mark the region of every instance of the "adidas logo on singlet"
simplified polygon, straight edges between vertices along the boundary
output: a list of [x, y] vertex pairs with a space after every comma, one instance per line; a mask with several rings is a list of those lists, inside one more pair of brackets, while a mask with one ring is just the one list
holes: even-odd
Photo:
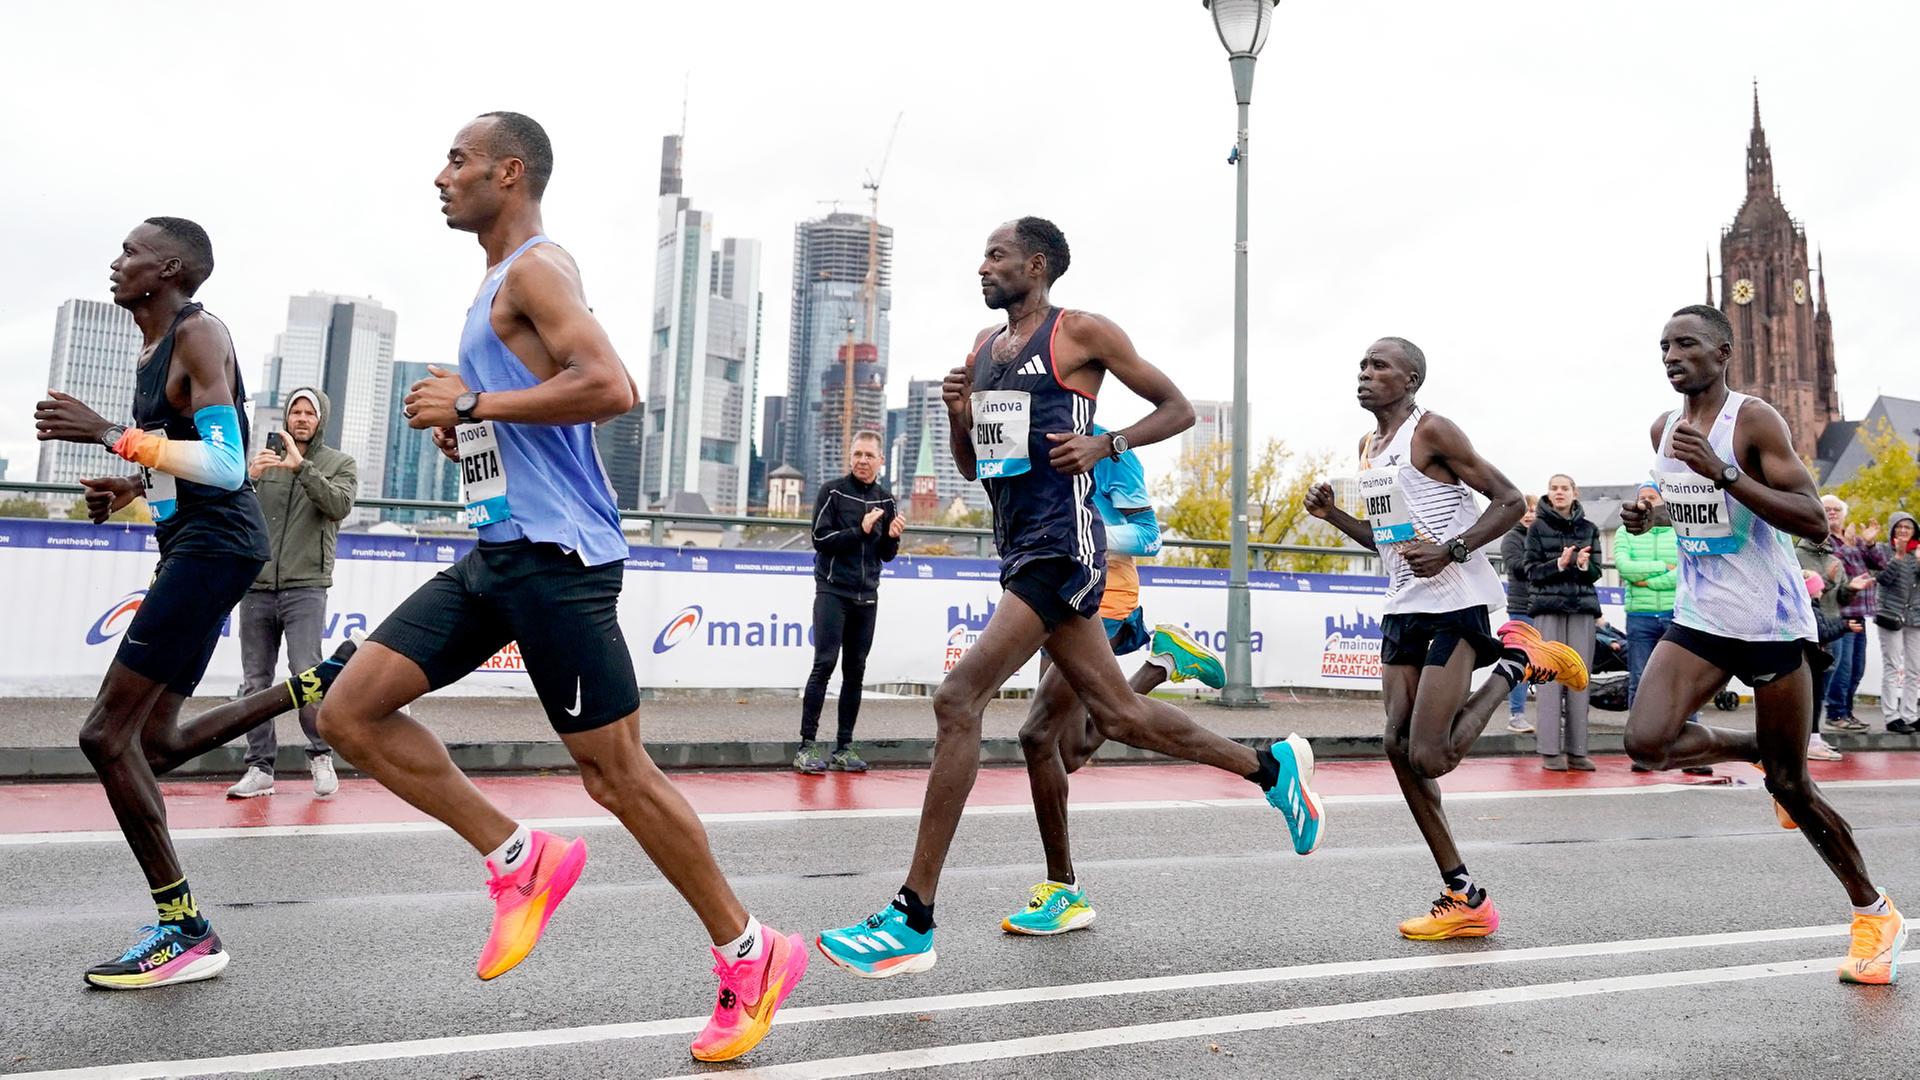
[[1019, 368], [1015, 374], [1027, 376], [1041, 376], [1046, 374], [1046, 370], [1041, 358], [1036, 353], [1031, 359]]

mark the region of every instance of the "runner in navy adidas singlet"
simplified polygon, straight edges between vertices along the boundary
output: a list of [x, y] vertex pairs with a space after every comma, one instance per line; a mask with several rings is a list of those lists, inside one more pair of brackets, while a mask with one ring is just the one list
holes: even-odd
[[[1296, 851], [1306, 855], [1319, 844], [1323, 812], [1310, 787], [1313, 755], [1305, 740], [1292, 736], [1258, 752], [1203, 729], [1170, 703], [1135, 694], [1120, 669], [1098, 616], [1105, 568], [1104, 533], [1092, 500], [1092, 470], [1101, 461], [1177, 434], [1192, 424], [1193, 409], [1171, 379], [1140, 357], [1124, 332], [1104, 316], [1052, 307], [1048, 289], [1068, 269], [1070, 253], [1062, 232], [1048, 220], [1028, 216], [1001, 226], [989, 237], [979, 273], [984, 301], [1008, 319], [979, 333], [965, 365], [948, 374], [943, 387], [955, 460], [963, 474], [981, 478], [992, 500], [1004, 593], [985, 630], [933, 696], [939, 730], [912, 865], [895, 901], [859, 924], [822, 933], [816, 945], [830, 961], [865, 978], [928, 970], [935, 964], [932, 913], [938, 879], [978, 769], [981, 718], [992, 695], [1043, 647], [1108, 739], [1227, 770], [1256, 782], [1285, 814]], [[1117, 432], [1093, 434], [1095, 396], [1107, 372], [1154, 407], [1147, 417]]]
[[488, 266], [460, 337], [458, 372], [433, 368], [405, 397], [406, 417], [460, 464], [469, 524], [479, 532], [477, 548], [423, 585], [382, 623], [339, 677], [322, 706], [318, 724], [331, 744], [409, 803], [448, 825], [483, 855], [497, 912], [477, 968], [481, 979], [497, 978], [524, 960], [585, 866], [586, 843], [527, 828], [502, 812], [455, 768], [437, 736], [397, 709], [457, 680], [514, 641], [547, 716], [578, 765], [588, 793], [621, 820], [706, 926], [721, 985], [712, 1019], [692, 1044], [695, 1058], [729, 1060], [756, 1046], [807, 967], [804, 940], [760, 926], [738, 901], [710, 853], [704, 828], [686, 800], [653, 763], [638, 738], [638, 684], [616, 614], [628, 550], [592, 426], [627, 413], [638, 392], [585, 299], [579, 271], [571, 257], [541, 233], [541, 198], [554, 165], [551, 145], [542, 127], [521, 113], [486, 113], [461, 130], [436, 181], [448, 226], [478, 234]]
[[[153, 516], [160, 557], [154, 577], [122, 639], [81, 732], [81, 746], [96, 770], [130, 847], [148, 880], [159, 917], [122, 956], [89, 969], [86, 980], [103, 988], [136, 989], [211, 978], [226, 967], [228, 955], [195, 902], [167, 828], [165, 808], [155, 778], [306, 700], [295, 679], [179, 722], [179, 712], [205, 673], [225, 621], [269, 555], [263, 514], [244, 474], [247, 423], [237, 408], [246, 392], [227, 329], [191, 298], [214, 270], [212, 245], [203, 228], [187, 219], [155, 216], [131, 231], [112, 265], [113, 300], [131, 313], [143, 336], [130, 427], [111, 423], [74, 397], [54, 390], [35, 409], [38, 439], [99, 444], [142, 469], [137, 475], [83, 480], [89, 516], [96, 524], [143, 495]], [[350, 645], [320, 668], [335, 671]]]
[[[1872, 881], [1847, 823], [1822, 796], [1808, 772], [1807, 752], [1814, 701], [1810, 661], [1818, 657], [1815, 616], [1792, 545], [1792, 536], [1825, 542], [1830, 532], [1822, 503], [1782, 416], [1766, 401], [1730, 390], [1726, 372], [1734, 351], [1732, 323], [1719, 309], [1695, 304], [1673, 312], [1659, 342], [1667, 381], [1683, 398], [1681, 406], [1656, 418], [1649, 432], [1655, 455], [1651, 476], [1663, 496], [1659, 514], [1674, 526], [1680, 561], [1674, 623], [1649, 659], [1628, 718], [1625, 746], [1636, 763], [1656, 770], [1742, 761], [1762, 766], [1780, 825], [1800, 829], [1844, 887], [1853, 905], [1851, 949], [1837, 970], [1841, 981], [1875, 984], [1893, 983], [1907, 932], [1902, 916]], [[1711, 727], [1692, 719], [1731, 678], [1738, 678], [1754, 690], [1755, 730], [1745, 732]], [[1642, 499], [1622, 507], [1622, 525], [1639, 535], [1655, 523], [1655, 508]]]

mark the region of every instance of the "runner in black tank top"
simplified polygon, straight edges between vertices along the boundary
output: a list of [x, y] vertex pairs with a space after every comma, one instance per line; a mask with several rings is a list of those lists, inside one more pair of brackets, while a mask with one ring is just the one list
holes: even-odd
[[[1322, 813], [1311, 788], [1311, 749], [1295, 735], [1258, 752], [1196, 726], [1179, 708], [1135, 693], [1118, 666], [1097, 613], [1104, 577], [1104, 529], [1091, 503], [1091, 471], [1104, 458], [1174, 436], [1192, 424], [1193, 409], [1167, 376], [1139, 357], [1123, 330], [1102, 316], [1052, 307], [1048, 287], [1069, 267], [1069, 249], [1057, 226], [1030, 216], [1001, 226], [989, 238], [980, 273], [984, 302], [1007, 313], [1007, 323], [979, 333], [965, 365], [949, 373], [943, 387], [955, 460], [963, 474], [981, 478], [993, 501], [1004, 592], [982, 635], [955, 666], [933, 697], [939, 730], [912, 865], [895, 901], [860, 923], [822, 933], [816, 947], [834, 964], [871, 978], [925, 970], [934, 965], [932, 910], [939, 876], [978, 768], [981, 718], [992, 695], [1043, 648], [1107, 739], [1230, 771], [1257, 783], [1286, 815], [1295, 850], [1306, 855], [1320, 842]], [[1095, 394], [1108, 371], [1154, 407], [1149, 416], [1116, 432], [1092, 434]]]
[[245, 396], [226, 328], [189, 299], [213, 269], [211, 245], [200, 226], [178, 218], [152, 218], [130, 233], [113, 265], [114, 301], [132, 313], [146, 340], [137, 375], [132, 428], [110, 423], [82, 402], [56, 391], [35, 409], [38, 438], [98, 444], [141, 467], [138, 474], [82, 481], [90, 517], [96, 524], [144, 494], [155, 519], [160, 561], [95, 699], [80, 738], [149, 885], [159, 918], [131, 948], [85, 973], [89, 984], [133, 990], [209, 978], [223, 970], [228, 957], [189, 890], [170, 837], [156, 777], [282, 713], [317, 699], [354, 645], [295, 679], [179, 722], [179, 709], [203, 676], [228, 614], [245, 593], [269, 554], [263, 516], [243, 470], [247, 426], [236, 406]]

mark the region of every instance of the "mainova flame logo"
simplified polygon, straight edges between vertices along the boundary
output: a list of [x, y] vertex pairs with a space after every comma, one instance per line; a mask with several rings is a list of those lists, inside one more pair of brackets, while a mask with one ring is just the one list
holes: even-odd
[[87, 644], [96, 645], [105, 643], [123, 631], [141, 605], [148, 590], [141, 589], [131, 593], [114, 602], [87, 631], [85, 638]]
[[689, 605], [671, 617], [657, 636], [653, 646], [653, 652], [657, 654], [663, 653], [671, 649], [693, 634], [700, 624], [703, 617], [703, 608], [698, 605]]

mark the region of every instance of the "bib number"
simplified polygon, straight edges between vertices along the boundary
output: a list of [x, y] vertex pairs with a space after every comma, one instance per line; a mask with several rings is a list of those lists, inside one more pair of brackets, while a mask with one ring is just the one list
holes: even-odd
[[499, 451], [498, 437], [491, 421], [459, 425], [456, 434], [462, 483], [463, 500], [466, 506], [468, 528], [478, 528], [508, 521], [511, 516], [507, 495], [507, 482]]
[[977, 477], [982, 480], [1011, 477], [1029, 472], [1030, 395], [1027, 391], [987, 390], [974, 392], [971, 397], [973, 418], [972, 439], [975, 452]]
[[157, 469], [143, 467], [143, 480], [146, 500], [155, 523], [164, 521], [173, 516], [177, 508], [177, 481], [173, 475]]
[[1725, 555], [1741, 549], [1742, 541], [1734, 532], [1728, 496], [1709, 480], [1690, 472], [1659, 472], [1655, 477], [1674, 529], [1678, 551], [1691, 555]]
[[1375, 544], [1411, 542], [1417, 537], [1404, 491], [1398, 483], [1398, 468], [1377, 468], [1362, 471], [1358, 479], [1360, 496]]

